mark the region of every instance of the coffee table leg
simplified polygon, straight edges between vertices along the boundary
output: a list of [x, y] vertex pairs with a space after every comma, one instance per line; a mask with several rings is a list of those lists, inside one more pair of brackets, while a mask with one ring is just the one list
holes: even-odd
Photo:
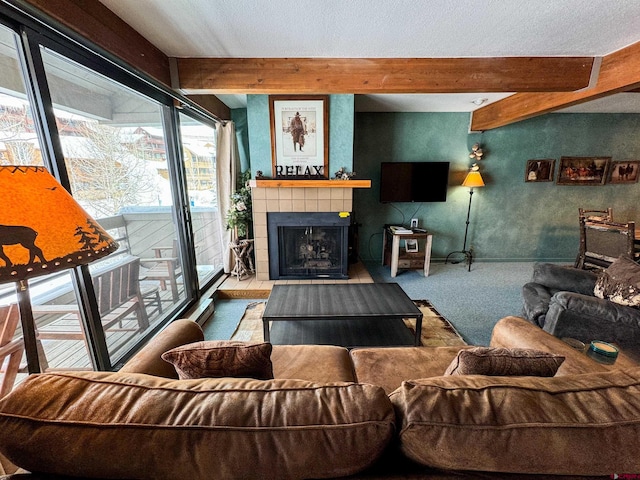
[[416, 323], [415, 342], [415, 346], [421, 346], [421, 337], [422, 323], [423, 317], [421, 314], [420, 316], [416, 318]]
[[263, 318], [263, 330], [264, 342], [269, 342], [270, 340], [269, 321], [268, 319]]

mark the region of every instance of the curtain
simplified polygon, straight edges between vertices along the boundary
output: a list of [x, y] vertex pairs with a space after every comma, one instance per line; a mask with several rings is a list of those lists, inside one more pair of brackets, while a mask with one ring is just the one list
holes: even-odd
[[232, 231], [226, 229], [226, 214], [230, 205], [230, 195], [235, 192], [237, 180], [240, 174], [240, 165], [236, 135], [235, 130], [235, 125], [232, 121], [228, 121], [223, 125], [217, 125], [216, 162], [217, 192], [218, 198], [221, 239], [221, 244], [223, 247], [223, 267], [225, 273], [229, 273], [232, 269], [234, 260], [229, 245], [232, 239]]

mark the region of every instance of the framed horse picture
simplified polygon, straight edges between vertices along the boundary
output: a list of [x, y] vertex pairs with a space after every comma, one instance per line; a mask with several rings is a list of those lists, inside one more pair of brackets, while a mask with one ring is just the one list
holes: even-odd
[[328, 179], [328, 109], [329, 97], [325, 95], [315, 95], [311, 96], [269, 96], [272, 157], [272, 172], [273, 178], [301, 179]]
[[609, 168], [611, 161], [611, 157], [560, 157], [560, 163], [556, 185], [604, 185], [606, 179], [609, 172]]
[[640, 160], [628, 160], [626, 161], [618, 161], [612, 162], [608, 183], [613, 184], [636, 183], [638, 180], [638, 172], [640, 165]]

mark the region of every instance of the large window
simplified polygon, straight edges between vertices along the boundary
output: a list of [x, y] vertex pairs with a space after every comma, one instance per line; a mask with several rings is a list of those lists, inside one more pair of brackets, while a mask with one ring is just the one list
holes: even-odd
[[[102, 272], [125, 267], [127, 275], [133, 275], [142, 300], [127, 296], [121, 306], [114, 302], [98, 302], [108, 349], [113, 358], [172, 311], [173, 306], [184, 302], [188, 293], [185, 288], [176, 224], [161, 105], [50, 50], [42, 48], [42, 56], [55, 116], [57, 129], [73, 196], [91, 215], [117, 238], [121, 248], [104, 260], [91, 264], [90, 268], [95, 287]], [[132, 300], [140, 304], [113, 324], [113, 311], [128, 306]], [[115, 292], [123, 288], [122, 283], [131, 279], [123, 275], [107, 287]], [[100, 292], [109, 297], [113, 292]]]
[[[78, 203], [120, 243], [118, 251], [83, 268], [29, 280], [41, 369], [85, 369], [108, 368], [118, 365], [166, 323], [182, 315], [222, 271], [222, 250], [215, 176], [215, 122], [202, 111], [195, 115], [176, 114], [172, 94], [49, 31], [46, 37], [29, 29], [29, 18], [3, 20], [13, 22], [15, 30], [0, 26], [0, 165], [44, 165], [68, 188]], [[17, 303], [15, 285], [0, 285], [0, 308]], [[23, 356], [16, 384], [26, 377]], [[16, 33], [21, 19], [26, 24], [23, 40]], [[7, 373], [8, 359], [0, 368], [0, 385]], [[23, 336], [19, 323], [11, 339], [18, 340]], [[126, 285], [127, 295], [116, 295]], [[90, 334], [98, 329], [101, 335]]]

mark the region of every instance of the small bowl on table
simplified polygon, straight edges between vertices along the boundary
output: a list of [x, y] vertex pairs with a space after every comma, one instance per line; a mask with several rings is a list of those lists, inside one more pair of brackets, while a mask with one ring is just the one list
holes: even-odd
[[590, 343], [586, 353], [591, 358], [600, 363], [607, 364], [614, 364], [618, 356], [619, 350], [616, 346], [610, 343], [598, 340], [595, 340]]

